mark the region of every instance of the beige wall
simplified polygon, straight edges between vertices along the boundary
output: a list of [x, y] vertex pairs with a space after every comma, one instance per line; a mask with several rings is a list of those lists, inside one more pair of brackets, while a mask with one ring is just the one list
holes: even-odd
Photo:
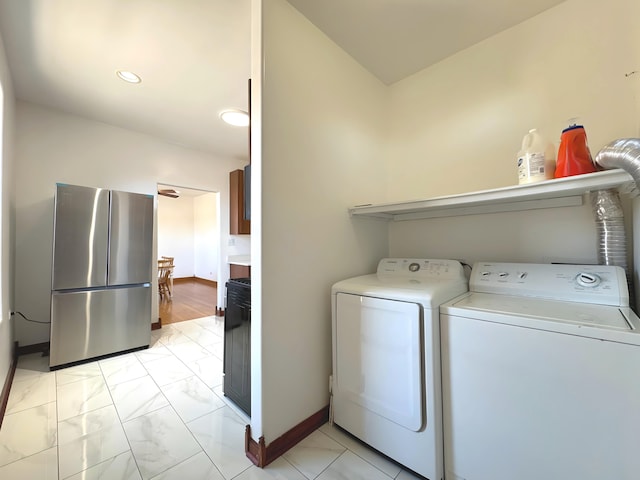
[[517, 184], [515, 157], [524, 134], [535, 126], [558, 145], [561, 131], [569, 117], [580, 116], [594, 152], [614, 138], [640, 135], [640, 74], [624, 76], [640, 68], [640, 30], [634, 23], [640, 12], [639, 4], [630, 0], [570, 0], [391, 86], [384, 87], [282, 0], [254, 0], [253, 50], [254, 114], [262, 127], [253, 131], [254, 170], [263, 182], [253, 182], [253, 198], [261, 197], [262, 210], [254, 221], [252, 253], [254, 260], [254, 301], [252, 432], [254, 439], [264, 434], [267, 444], [327, 403], [326, 376], [330, 367], [329, 287], [335, 280], [370, 271], [383, 255], [455, 258], [471, 262], [478, 260], [593, 262], [596, 256], [595, 233], [590, 206], [392, 223], [347, 218], [347, 206], [425, 198]]
[[252, 200], [257, 200], [252, 209], [252, 264], [260, 263], [257, 271], [252, 265], [252, 329], [252, 427], [253, 439], [263, 436], [268, 443], [328, 404], [328, 382], [331, 366], [330, 288], [334, 282], [346, 277], [371, 271], [387, 249], [386, 225], [379, 222], [352, 223], [347, 213], [348, 206], [374, 197], [385, 188], [383, 156], [380, 148], [385, 129], [386, 88], [321, 33], [284, 0], [254, 2], [254, 15], [258, 14], [261, 2], [262, 55], [253, 49], [252, 78], [262, 97], [253, 96], [253, 127], [262, 138], [261, 151], [252, 150], [253, 173], [261, 178], [261, 188], [252, 189]]
[[0, 37], [0, 167], [1, 189], [0, 198], [1, 228], [0, 269], [0, 391], [4, 385], [11, 364], [14, 329], [10, 313], [13, 309], [14, 284], [13, 279], [14, 263], [13, 258], [15, 250], [14, 235], [15, 219], [13, 211], [15, 198], [15, 184], [13, 180], [14, 158], [14, 96], [5, 55], [4, 46]]
[[[424, 198], [517, 184], [516, 155], [523, 137], [530, 128], [539, 128], [558, 148], [561, 131], [567, 118], [578, 115], [584, 124], [593, 154], [615, 138], [640, 135], [640, 74], [625, 75], [640, 68], [640, 29], [633, 23], [639, 12], [638, 2], [619, 0], [604, 3], [597, 0], [570, 0], [391, 86], [391, 136], [388, 163], [397, 167], [390, 168], [388, 201]], [[393, 223], [389, 225], [391, 255], [457, 258], [470, 263], [481, 260], [505, 261], [597, 263], [596, 229], [587, 196], [583, 207]], [[632, 213], [627, 205], [629, 224]]]
[[[228, 194], [229, 171], [244, 167], [241, 161], [217, 158], [212, 155], [171, 144], [150, 136], [100, 123], [22, 102], [17, 102], [15, 183], [20, 186], [16, 193], [16, 289], [15, 308], [31, 318], [39, 320], [48, 320], [51, 276], [51, 258], [53, 219], [53, 200], [56, 182], [102, 187], [155, 195], [157, 184], [188, 185], [192, 188], [220, 192], [221, 204], [221, 236], [226, 239], [229, 231]], [[48, 326], [16, 321], [17, 338], [21, 346], [48, 341], [49, 335]], [[153, 302], [152, 319], [157, 317], [157, 303]], [[153, 257], [157, 255], [155, 236]], [[220, 253], [226, 256], [226, 250]]]
[[218, 281], [218, 268], [220, 261], [219, 254], [220, 248], [220, 239], [219, 228], [217, 220], [218, 212], [218, 195], [214, 193], [208, 193], [194, 198], [194, 275], [199, 278], [215, 281]]
[[158, 256], [174, 256], [174, 278], [189, 277], [194, 276], [194, 232], [195, 228], [194, 217], [194, 198], [182, 196], [174, 199], [158, 195], [157, 212], [157, 250]]
[[639, 135], [638, 100], [640, 73], [630, 77], [624, 75], [640, 68], [638, 53], [637, 2], [626, 0], [568, 0], [554, 8], [444, 60], [437, 64], [391, 86], [388, 200], [405, 200], [480, 190], [517, 184], [516, 156], [523, 137], [532, 128], [537, 128], [558, 147], [561, 132], [569, 118], [579, 116], [585, 126], [591, 149], [596, 152], [612, 139]]
[[197, 196], [190, 196], [182, 195], [176, 199], [158, 195], [158, 229], [158, 256], [167, 256], [174, 257], [175, 268], [173, 274], [174, 278], [195, 277], [210, 280], [217, 281], [218, 274], [220, 237], [217, 222], [217, 193], [203, 193]]

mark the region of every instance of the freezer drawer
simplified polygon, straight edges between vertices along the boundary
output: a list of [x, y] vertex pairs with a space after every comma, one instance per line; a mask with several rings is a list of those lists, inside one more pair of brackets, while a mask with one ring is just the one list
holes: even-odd
[[144, 286], [88, 291], [67, 292], [61, 293], [53, 292], [51, 303], [51, 324], [50, 367], [56, 367], [73, 362], [77, 362], [95, 357], [146, 346], [150, 344], [151, 302], [151, 286]]

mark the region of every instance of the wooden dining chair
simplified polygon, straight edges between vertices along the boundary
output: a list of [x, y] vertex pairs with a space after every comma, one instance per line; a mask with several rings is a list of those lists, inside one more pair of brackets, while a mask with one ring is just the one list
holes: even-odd
[[[161, 256], [161, 260], [168, 262], [169, 265], [173, 267], [174, 265], [174, 257], [165, 256]], [[169, 276], [169, 287], [171, 293], [173, 290], [173, 270], [172, 270]]]
[[161, 299], [169, 299], [172, 294], [171, 284], [170, 280], [173, 272], [173, 265], [166, 261], [160, 260], [158, 262], [158, 291]]

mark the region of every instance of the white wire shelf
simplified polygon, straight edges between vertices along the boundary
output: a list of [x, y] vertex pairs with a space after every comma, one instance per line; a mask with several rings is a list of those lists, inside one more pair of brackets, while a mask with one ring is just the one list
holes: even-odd
[[444, 217], [528, 210], [582, 205], [584, 193], [597, 190], [616, 189], [622, 194], [635, 196], [638, 194], [633, 177], [621, 169], [613, 169], [604, 171], [523, 185], [519, 185], [448, 196], [435, 197], [429, 199], [390, 203], [359, 205], [349, 208], [349, 214], [353, 217], [372, 217], [387, 220], [400, 221]]

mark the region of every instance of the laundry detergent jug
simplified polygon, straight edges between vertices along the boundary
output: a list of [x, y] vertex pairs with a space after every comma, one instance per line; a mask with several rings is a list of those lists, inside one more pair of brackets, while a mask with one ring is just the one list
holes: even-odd
[[587, 142], [586, 132], [582, 125], [572, 124], [563, 130], [557, 158], [557, 163], [555, 173], [555, 178], [559, 178], [595, 172], [597, 170], [594, 164]]
[[517, 163], [519, 184], [526, 184], [554, 178], [555, 164], [555, 148], [553, 144], [545, 139], [536, 129], [531, 129], [528, 134], [524, 136], [521, 149], [518, 153], [518, 158]]

